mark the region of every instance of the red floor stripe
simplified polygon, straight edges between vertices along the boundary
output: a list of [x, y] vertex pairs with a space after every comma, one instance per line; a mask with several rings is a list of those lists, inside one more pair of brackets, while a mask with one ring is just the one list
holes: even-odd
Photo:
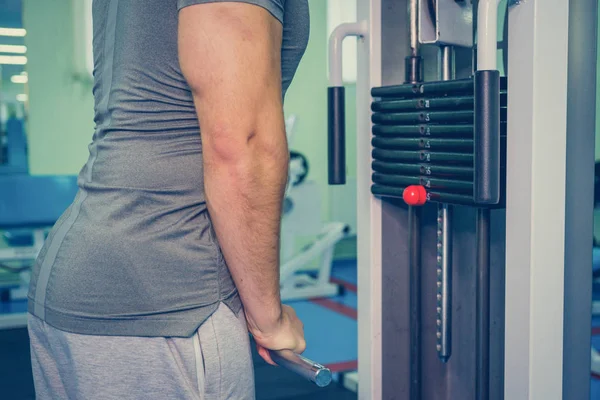
[[334, 278], [332, 277], [329, 282], [339, 285], [343, 287], [347, 290], [354, 293], [357, 293], [357, 287], [356, 285], [338, 278]]
[[327, 364], [326, 367], [330, 369], [332, 373], [354, 371], [358, 369], [358, 364], [357, 360], [352, 360], [354, 361], [349, 361]]
[[341, 304], [329, 299], [321, 298], [316, 299], [311, 299], [310, 301], [323, 307], [335, 312], [353, 319], [357, 321], [357, 310], [356, 310], [345, 305]]
[[600, 327], [592, 327], [592, 335], [595, 336], [600, 335]]

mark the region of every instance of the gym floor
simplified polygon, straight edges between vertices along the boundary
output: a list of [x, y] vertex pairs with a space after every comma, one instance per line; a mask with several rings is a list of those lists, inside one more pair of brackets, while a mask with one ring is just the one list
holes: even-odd
[[[356, 263], [353, 261], [335, 262], [332, 274], [333, 281], [345, 287], [344, 294], [333, 298], [291, 302], [305, 325], [307, 344], [306, 356], [328, 366], [334, 373], [334, 379], [339, 380], [344, 373], [356, 370], [357, 364], [357, 340], [356, 309], [357, 305], [356, 286]], [[267, 365], [254, 351], [257, 400], [296, 400], [309, 399], [313, 400], [328, 399], [348, 400], [357, 398], [356, 394], [345, 389], [335, 382], [327, 388], [321, 389], [285, 370]], [[25, 329], [0, 330], [0, 398], [8, 400], [23, 400], [35, 398], [31, 376], [27, 333]], [[592, 320], [592, 344], [600, 351], [600, 316]], [[600, 400], [600, 375], [591, 375], [591, 400]], [[0, 312], [19, 312], [25, 308], [25, 304], [0, 304]], [[600, 286], [596, 285], [595, 291], [598, 295], [595, 300], [600, 300]]]

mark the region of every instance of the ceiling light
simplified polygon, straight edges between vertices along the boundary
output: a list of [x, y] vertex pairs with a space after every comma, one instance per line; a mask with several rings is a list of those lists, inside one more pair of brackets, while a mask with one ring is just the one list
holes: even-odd
[[22, 45], [1, 45], [0, 43], [0, 52], [5, 53], [10, 53], [25, 54], [27, 49], [26, 46]]
[[0, 36], [24, 37], [26, 34], [26, 30], [21, 28], [1, 28], [0, 26]]
[[28, 98], [27, 94], [18, 94], [16, 97], [17, 101], [24, 102], [25, 102], [29, 99]]
[[25, 65], [27, 62], [27, 57], [23, 56], [16, 56], [0, 55], [0, 64], [22, 65]]
[[20, 83], [24, 84], [28, 82], [28, 78], [27, 75], [13, 75], [11, 78], [11, 82], [14, 83]]

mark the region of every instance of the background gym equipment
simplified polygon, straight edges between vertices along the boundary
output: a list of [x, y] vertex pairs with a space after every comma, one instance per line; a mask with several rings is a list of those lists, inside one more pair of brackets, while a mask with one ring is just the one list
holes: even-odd
[[7, 121], [5, 125], [5, 131], [0, 131], [0, 175], [17, 174], [28, 174], [28, 169], [27, 151], [28, 152], [26, 135], [24, 129], [24, 122], [12, 116]]
[[[288, 184], [284, 201], [284, 211], [282, 219], [281, 238], [281, 266], [280, 270], [281, 296], [283, 301], [329, 297], [340, 294], [341, 286], [330, 281], [335, 245], [348, 234], [349, 228], [346, 224], [338, 222], [323, 223], [321, 216], [322, 197], [318, 183], [307, 179], [309, 171], [309, 165], [307, 159], [300, 153], [290, 150], [290, 162]], [[292, 143], [296, 117], [291, 115], [286, 121], [286, 130], [289, 147]], [[305, 239], [309, 242], [297, 250], [299, 239]]]

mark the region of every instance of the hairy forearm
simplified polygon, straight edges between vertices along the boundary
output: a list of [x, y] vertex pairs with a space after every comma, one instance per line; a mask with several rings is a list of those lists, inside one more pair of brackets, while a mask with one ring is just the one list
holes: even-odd
[[265, 144], [260, 133], [248, 139], [245, 143], [232, 145], [236, 150], [228, 149], [224, 152], [214, 151], [205, 152], [204, 168], [206, 196], [210, 215], [224, 256], [241, 297], [251, 329], [260, 332], [269, 330], [273, 325], [278, 323], [281, 313], [281, 304], [279, 292], [279, 245], [281, 210], [288, 170], [288, 154], [285, 135], [282, 131], [280, 135], [270, 135], [280, 139]]

